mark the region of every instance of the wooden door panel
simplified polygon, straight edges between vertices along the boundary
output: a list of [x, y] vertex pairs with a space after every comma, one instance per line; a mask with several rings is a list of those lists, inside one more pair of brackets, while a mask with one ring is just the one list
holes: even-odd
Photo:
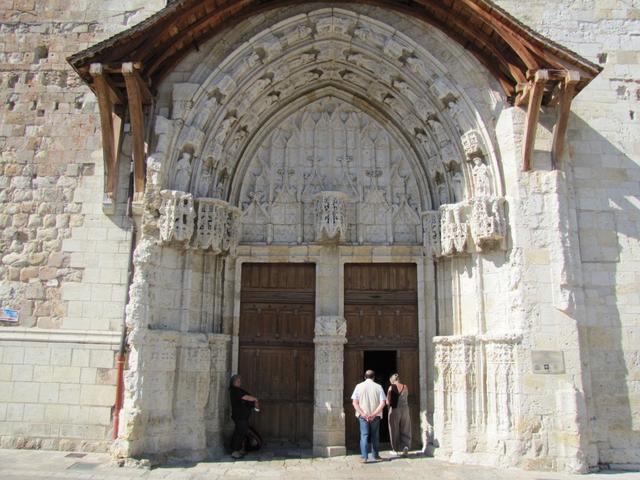
[[347, 448], [357, 448], [359, 440], [359, 426], [352, 403], [351, 396], [356, 385], [363, 380], [363, 373], [362, 368], [363, 358], [363, 354], [361, 350], [345, 348], [344, 355], [344, 401], [345, 423], [345, 436]]
[[314, 357], [313, 336], [315, 321], [315, 266], [307, 264], [244, 264], [242, 272], [242, 282], [239, 341], [239, 372], [243, 376], [245, 388], [261, 399], [261, 412], [253, 416], [252, 422], [268, 442], [289, 442], [310, 446], [312, 437], [314, 389]]
[[347, 340], [344, 367], [345, 374], [344, 397], [346, 439], [348, 448], [357, 448], [359, 437], [358, 424], [351, 405], [350, 397], [356, 384], [362, 380], [363, 356], [365, 351], [374, 350], [397, 350], [397, 370], [410, 389], [409, 399], [413, 434], [413, 445], [416, 449], [420, 444], [419, 403], [418, 322], [417, 297], [417, 273], [416, 266], [411, 264], [346, 264], [345, 269], [345, 317], [347, 321]]

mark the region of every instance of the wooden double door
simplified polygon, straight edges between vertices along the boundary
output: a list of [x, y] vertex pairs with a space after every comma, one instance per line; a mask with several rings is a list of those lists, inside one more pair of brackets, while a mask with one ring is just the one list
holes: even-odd
[[[345, 280], [344, 312], [347, 323], [347, 341], [344, 352], [344, 407], [346, 416], [345, 429], [347, 448], [357, 449], [359, 440], [359, 429], [351, 398], [355, 385], [363, 380], [364, 371], [371, 368], [376, 372], [376, 381], [381, 384], [386, 392], [389, 385], [389, 376], [393, 373], [399, 373], [403, 383], [408, 385], [413, 438], [413, 447], [418, 449], [420, 440], [419, 411], [419, 379], [417, 273], [415, 264], [346, 264], [344, 272]], [[387, 408], [381, 427], [381, 442], [388, 442]]]
[[309, 447], [312, 441], [314, 389], [314, 353], [313, 342], [315, 319], [315, 264], [285, 264], [263, 263], [259, 264], [244, 264], [242, 268], [242, 282], [239, 339], [239, 372], [243, 379], [244, 388], [257, 396], [261, 402], [261, 411], [253, 416], [251, 421], [269, 444], [292, 444]]
[[[314, 380], [315, 264], [291, 264], [261, 263], [242, 265], [242, 278], [239, 341], [239, 372], [243, 378], [243, 387], [261, 399], [261, 412], [253, 416], [252, 422], [270, 445], [282, 443], [311, 446], [313, 433]], [[344, 311], [347, 323], [347, 341], [344, 351], [344, 408], [346, 416], [346, 439], [348, 448], [358, 448], [358, 427], [350, 397], [356, 384], [362, 381], [364, 371], [370, 368], [378, 371], [377, 381], [387, 388], [389, 374], [398, 372], [410, 390], [409, 400], [413, 427], [414, 447], [419, 446], [419, 401], [417, 291], [416, 267], [412, 264], [347, 264], [344, 269], [345, 297]], [[386, 416], [382, 428], [382, 441], [386, 440]]]

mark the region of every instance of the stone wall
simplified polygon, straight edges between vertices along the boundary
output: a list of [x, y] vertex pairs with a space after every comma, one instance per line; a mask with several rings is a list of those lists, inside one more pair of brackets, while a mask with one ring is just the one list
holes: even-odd
[[[519, 109], [502, 110], [500, 101], [491, 91], [487, 74], [466, 57], [462, 49], [452, 46], [455, 74], [489, 126], [495, 122], [497, 135], [489, 134], [501, 157], [504, 185], [510, 228], [506, 249], [438, 260], [437, 273], [439, 319], [426, 329], [443, 337], [432, 347], [424, 368], [436, 389], [425, 393], [455, 412], [471, 413], [462, 423], [448, 425], [445, 409], [436, 422], [442, 455], [456, 460], [582, 471], [599, 463], [638, 464], [640, 447], [640, 341], [640, 230], [639, 59], [639, 10], [623, 0], [564, 0], [560, 2], [498, 0], [498, 4], [538, 31], [605, 67], [603, 73], [574, 100], [565, 154], [557, 172], [550, 171], [549, 150], [554, 111], [542, 112], [532, 173], [522, 175], [518, 169], [524, 113]], [[80, 1], [0, 0], [0, 281], [0, 303], [19, 310], [20, 326], [0, 330], [0, 430], [2, 445], [105, 449], [113, 400], [113, 351], [124, 310], [132, 225], [124, 212], [130, 154], [129, 138], [124, 141], [119, 203], [113, 216], [102, 214], [103, 169], [96, 100], [66, 63], [64, 58], [134, 24], [165, 5], [165, 1]], [[205, 252], [186, 257], [162, 246], [157, 269], [149, 272], [159, 290], [147, 292], [140, 281], [132, 293], [148, 297], [129, 311], [130, 321], [145, 319], [156, 328], [183, 332], [184, 337], [167, 333], [134, 337], [124, 431], [151, 417], [158, 419], [155, 443], [122, 445], [124, 453], [177, 449], [171, 434], [176, 427], [186, 442], [193, 425], [205, 424], [189, 448], [219, 447], [223, 420], [216, 409], [229, 365], [229, 338], [186, 334], [190, 332], [232, 333], [234, 301], [210, 300], [222, 291], [236, 295], [232, 266], [222, 267]], [[156, 114], [166, 119], [181, 119], [197, 86], [204, 84], [226, 54], [269, 24], [311, 9], [301, 5], [262, 14], [220, 40], [215, 38], [182, 61], [160, 86]], [[213, 383], [200, 393], [192, 417], [173, 414], [168, 393], [185, 381], [205, 382], [208, 371]], [[396, 29], [437, 45], [439, 33], [430, 38], [415, 21], [358, 5], [354, 9], [393, 24]], [[134, 395], [143, 371], [147, 371], [162, 401], [152, 406]], [[481, 402], [474, 378], [483, 372], [509, 374], [509, 380], [484, 386], [489, 405]], [[536, 371], [537, 353], [561, 361], [561, 371], [545, 374]], [[158, 153], [179, 157], [167, 147], [165, 124], [156, 124]], [[173, 348], [168, 364], [154, 363], [154, 342]], [[451, 380], [451, 392], [444, 382], [447, 364], [465, 381]], [[175, 366], [191, 353], [199, 357], [193, 369]], [[502, 354], [514, 333], [520, 334], [516, 353]], [[478, 361], [466, 372], [464, 353], [472, 348]], [[320, 303], [319, 315], [338, 315], [334, 305]], [[509, 409], [509, 425], [495, 423]], [[190, 398], [178, 399], [185, 408], [195, 407]], [[336, 273], [334, 267], [323, 281], [330, 284]], [[286, 260], [283, 246], [272, 250]], [[217, 285], [210, 282], [213, 271], [218, 272]], [[160, 174], [150, 162], [149, 175]], [[155, 310], [135, 311], [153, 303]], [[71, 422], [71, 411], [82, 413]]]
[[[576, 313], [571, 315], [578, 321], [580, 360], [585, 367], [583, 378], [588, 413], [585, 417], [589, 440], [589, 463], [618, 464], [638, 464], [640, 447], [640, 325], [638, 321], [640, 313], [640, 145], [637, 140], [640, 136], [640, 40], [637, 34], [640, 23], [640, 11], [634, 2], [611, 0], [566, 0], [549, 7], [549, 2], [536, 0], [527, 2], [499, 0], [499, 4], [534, 29], [604, 67], [603, 72], [574, 100], [568, 135], [568, 153], [565, 157], [568, 204], [567, 223], [571, 231], [571, 255], [575, 257], [565, 271], [557, 273], [560, 282], [576, 300]], [[541, 317], [540, 335], [549, 334], [548, 340], [539, 344], [564, 346], [566, 342], [554, 337], [542, 320], [549, 317], [547, 309], [538, 313]], [[545, 248], [537, 252], [537, 264], [541, 266], [549, 265], [546, 258], [551, 254], [551, 265], [558, 266], [552, 250]], [[539, 167], [544, 167], [545, 157], [539, 155]], [[546, 275], [550, 271], [548, 266], [539, 273]], [[565, 320], [560, 319], [559, 332]]]
[[[115, 391], [114, 350], [117, 346], [120, 327], [124, 313], [128, 260], [131, 241], [130, 226], [122, 203], [114, 216], [102, 214], [103, 165], [96, 99], [66, 62], [66, 57], [135, 24], [165, 5], [165, 1], [91, 1], [11, 0], [0, 2], [0, 222], [0, 306], [19, 310], [20, 325], [0, 326], [0, 377], [3, 383], [0, 404], [0, 435], [3, 447], [22, 446], [69, 449], [107, 449]], [[125, 143], [120, 199], [126, 199], [129, 146]]]

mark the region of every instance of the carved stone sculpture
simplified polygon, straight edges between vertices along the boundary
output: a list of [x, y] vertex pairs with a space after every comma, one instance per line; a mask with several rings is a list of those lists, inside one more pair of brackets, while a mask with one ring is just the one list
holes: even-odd
[[481, 251], [489, 244], [496, 242], [504, 242], [506, 234], [506, 222], [504, 216], [504, 198], [491, 198], [481, 197], [472, 199], [471, 226], [471, 232], [475, 246]]
[[194, 224], [194, 212], [193, 199], [192, 195], [181, 191], [167, 190], [160, 191], [162, 202], [160, 209], [160, 220], [159, 224], [160, 238], [163, 243], [169, 243], [176, 242], [185, 244], [189, 242], [193, 234]]
[[191, 178], [192, 168], [191, 162], [192, 156], [189, 152], [183, 152], [180, 158], [177, 163], [176, 168], [176, 173], [174, 182], [174, 186], [175, 190], [184, 192], [188, 191]]
[[442, 249], [440, 232], [441, 216], [438, 210], [422, 212], [421, 217], [422, 217], [423, 235], [423, 243], [426, 255], [433, 257], [440, 257], [442, 254]]
[[491, 189], [489, 169], [483, 162], [480, 157], [474, 157], [473, 160], [474, 165], [472, 171], [475, 197], [489, 197], [491, 194]]
[[443, 255], [451, 255], [457, 252], [464, 254], [468, 235], [468, 223], [461, 221], [461, 210], [464, 205], [456, 204], [452, 205], [446, 205], [440, 208], [441, 214], [441, 233], [442, 251]]
[[199, 197], [208, 197], [211, 188], [212, 178], [212, 165], [210, 161], [208, 162], [204, 162], [197, 180], [197, 184], [196, 193]]
[[228, 203], [221, 200], [201, 198], [197, 202], [197, 227], [196, 234], [193, 247], [204, 250], [211, 249], [215, 254], [222, 253], [222, 240], [225, 234], [225, 229], [228, 207]]
[[201, 198], [197, 200], [198, 206], [196, 235], [194, 239], [194, 247], [199, 249], [210, 250], [215, 254], [228, 254], [235, 255], [235, 250], [239, 241], [239, 229], [241, 210], [231, 206], [227, 202], [217, 199]]
[[341, 192], [321, 192], [315, 196], [315, 227], [316, 241], [320, 243], [338, 243], [344, 240], [347, 236], [347, 204], [349, 200], [348, 196]]
[[462, 144], [466, 155], [470, 158], [475, 155], [482, 155], [482, 142], [480, 136], [476, 130], [470, 130], [463, 135], [461, 139]]

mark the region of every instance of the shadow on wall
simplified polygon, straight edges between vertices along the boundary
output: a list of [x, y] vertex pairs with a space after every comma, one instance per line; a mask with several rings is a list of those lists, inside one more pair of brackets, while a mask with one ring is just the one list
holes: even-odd
[[[591, 395], [586, 398], [591, 432], [591, 442], [597, 447], [599, 464], [627, 464], [640, 462], [640, 350], [640, 324], [637, 319], [640, 312], [640, 166], [581, 118], [572, 113], [567, 141], [571, 162], [570, 196], [576, 203], [570, 207], [575, 207], [584, 297], [584, 315], [578, 316], [582, 366], [588, 365], [591, 377], [582, 379], [586, 384], [591, 383]], [[602, 121], [611, 125], [611, 119], [605, 117]]]

